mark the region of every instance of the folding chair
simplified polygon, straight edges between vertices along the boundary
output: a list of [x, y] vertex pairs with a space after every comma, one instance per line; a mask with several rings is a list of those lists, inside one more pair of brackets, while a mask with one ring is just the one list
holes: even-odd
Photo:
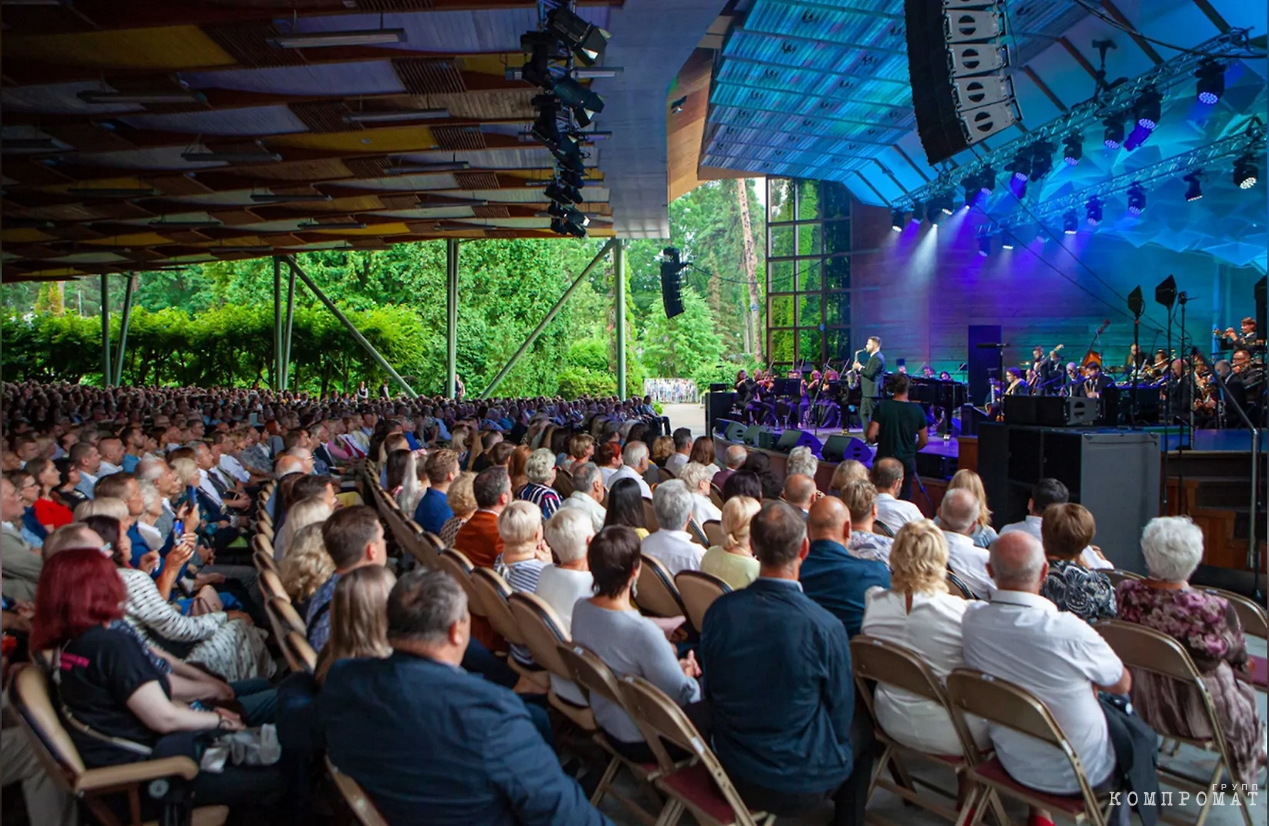
[[1109, 578], [1112, 589], [1117, 589], [1119, 585], [1122, 581], [1131, 579], [1136, 580], [1144, 579], [1141, 575], [1133, 571], [1121, 569], [1101, 570], [1101, 572]]
[[691, 541], [699, 545], [704, 548], [708, 549], [709, 545], [709, 541], [703, 529], [694, 518], [689, 520], [687, 530], [691, 538]]
[[709, 520], [703, 523], [702, 529], [707, 539], [709, 547], [725, 547], [726, 543], [726, 537], [719, 520]]
[[407, 541], [407, 548], [424, 567], [435, 570], [439, 565], [438, 555], [443, 548], [438, 537], [425, 531], [411, 518], [404, 523], [409, 531], [409, 537]]
[[[9, 696], [22, 728], [44, 770], [61, 790], [81, 800], [98, 821], [109, 826], [118, 826], [122, 823], [105, 801], [106, 796], [123, 793], [127, 796], [129, 813], [128, 824], [142, 826], [140, 811], [142, 788], [154, 781], [178, 777], [185, 781], [192, 781], [200, 771], [197, 763], [188, 757], [180, 756], [146, 760], [93, 769], [86, 768], [55, 708], [47, 674], [35, 664], [17, 665], [10, 685]], [[227, 805], [195, 808], [192, 813], [192, 826], [223, 826], [230, 814]], [[11, 732], [5, 736], [20, 736]]]
[[719, 577], [700, 571], [684, 570], [675, 575], [674, 582], [689, 622], [698, 634], [702, 631], [705, 614], [712, 603], [719, 597], [732, 591], [731, 587]]
[[[479, 595], [479, 599], [486, 611], [486, 615], [495, 631], [512, 645], [528, 646], [508, 603], [512, 590], [503, 577], [489, 568], [475, 568], [470, 575], [472, 587]], [[506, 662], [516, 673], [544, 687], [549, 687], [549, 673], [540, 667], [534, 669], [519, 662], [514, 655], [509, 655]]]
[[643, 501], [643, 505], [646, 528], [650, 533], [659, 530], [659, 524], [657, 520], [652, 500], [644, 496]]
[[339, 790], [345, 802], [358, 822], [362, 826], [389, 826], [367, 794], [354, 779], [338, 770], [327, 756], [325, 759], [328, 772]]
[[[1204, 588], [1206, 592], [1226, 599], [1234, 609], [1245, 634], [1262, 639], [1269, 637], [1269, 624], [1264, 607], [1238, 593], [1216, 588]], [[1269, 687], [1267, 680], [1269, 673], [1265, 657], [1249, 654], [1249, 661], [1252, 667], [1251, 672], [1235, 671], [1235, 677], [1250, 684], [1259, 691], [1266, 692]]]
[[975, 600], [977, 598], [964, 582], [954, 573], [949, 569], [946, 574], [946, 582], [950, 594], [968, 600]]
[[[568, 635], [564, 633], [562, 620], [551, 606], [535, 594], [515, 592], [508, 599], [508, 603], [519, 630], [536, 663], [550, 675], [571, 681], [574, 677], [559, 652], [559, 646], [571, 644]], [[548, 703], [582, 730], [593, 733], [597, 728], [592, 711], [588, 706], [575, 704], [559, 696], [553, 686], [548, 690]]]
[[440, 536], [432, 532], [421, 529], [424, 536], [425, 536], [435, 549], [437, 554], [448, 548]]
[[253, 559], [256, 553], [265, 558], [256, 564], [258, 569], [262, 563], [276, 570], [277, 566], [275, 558], [275, 550], [272, 544], [271, 538], [261, 533], [257, 533], [252, 540]]
[[711, 482], [710, 489], [710, 500], [715, 506], [721, 509], [724, 503], [721, 490], [720, 488]]
[[618, 683], [628, 706], [635, 711], [634, 717], [664, 739], [693, 755], [693, 761], [685, 766], [675, 766], [659, 740], [650, 737], [649, 742], [658, 758], [661, 773], [652, 782], [671, 798], [669, 805], [676, 807], [667, 815], [664, 811], [659, 822], [665, 826], [676, 826], [684, 810], [689, 811], [700, 826], [755, 826], [759, 823], [769, 826], [775, 822], [776, 815], [751, 811], [743, 801], [718, 760], [681, 708], [650, 683], [638, 676], [624, 676]]
[[[1117, 620], [1107, 620], [1092, 625], [1126, 665], [1169, 678], [1188, 685], [1199, 695], [1212, 737], [1196, 740], [1170, 731], [1158, 731], [1160, 736], [1216, 754], [1217, 759], [1210, 778], [1196, 777], [1161, 762], [1158, 767], [1161, 781], [1185, 789], [1210, 793], [1222, 781], [1222, 774], [1228, 771], [1232, 775], [1232, 763], [1214, 703], [1200, 672], [1183, 646], [1171, 636], [1144, 626]], [[1246, 795], [1234, 782], [1233, 796], [1238, 799], [1245, 823], [1250, 826], [1252, 822]], [[1197, 823], [1201, 826], [1211, 810], [1213, 796], [1209, 794], [1200, 812]]]
[[[1093, 826], [1105, 826], [1110, 800], [1110, 792], [1095, 793], [1075, 750], [1045, 704], [1024, 688], [976, 670], [961, 668], [950, 673], [947, 682], [947, 691], [952, 708], [960, 715], [974, 714], [996, 725], [1008, 728], [1053, 746], [1055, 762], [1065, 756], [1076, 777], [1081, 791], [1074, 795], [1055, 795], [1031, 789], [1012, 779], [996, 757], [967, 767], [967, 777], [986, 793], [986, 801], [995, 812], [1001, 805], [998, 795], [1003, 794], [1035, 807], [1045, 809], [1073, 820], [1076, 824], [1089, 823]], [[982, 805], [976, 807], [969, 826], [980, 824], [988, 806]]]
[[[283, 639], [283, 645], [289, 648], [297, 664], [305, 673], [312, 674], [316, 671], [318, 656], [303, 633], [299, 633], [293, 630], [287, 632]], [[290, 663], [290, 658], [288, 658], [288, 666]]]
[[[658, 735], [646, 728], [628, 706], [616, 676], [598, 656], [582, 646], [561, 644], [558, 649], [561, 658], [570, 671], [574, 682], [590, 701], [599, 696], [624, 710], [635, 722], [651, 745]], [[590, 800], [592, 805], [598, 806], [605, 796], [611, 796], [645, 826], [666, 826], [665, 815], [672, 810], [673, 802], [667, 801], [658, 815], [653, 815], [617, 789], [613, 782], [618, 771], [624, 767], [639, 781], [651, 784], [662, 770], [658, 763], [639, 763], [626, 759], [613, 748], [603, 730], [598, 728], [591, 737], [611, 758]], [[661, 748], [659, 740], [654, 748]]]
[[438, 558], [438, 567], [451, 575], [460, 585], [467, 594], [470, 612], [478, 616], [484, 616], [485, 612], [479, 600], [479, 595], [473, 587], [471, 577], [473, 566], [469, 559], [461, 551], [450, 549], [439, 553]]
[[642, 611], [660, 617], [669, 617], [686, 616], [686, 611], [669, 570], [656, 558], [641, 554], [641, 565], [636, 585], [637, 589], [636, 603]]
[[[297, 630], [302, 635], [306, 632], [302, 620], [299, 629], [292, 628], [288, 618], [284, 618], [280, 609], [274, 606], [285, 605], [298, 620], [299, 618], [290, 603], [266, 596], [264, 606], [274, 640], [283, 655], [289, 670], [293, 673], [300, 671], [303, 667], [296, 654], [287, 644], [287, 634]], [[262, 592], [264, 587], [262, 582]]]
[[300, 617], [298, 613], [288, 600], [280, 597], [270, 597], [266, 602], [266, 609], [275, 613], [279, 619], [283, 632], [294, 631], [302, 635], [306, 634], [306, 625], [304, 619]]
[[664, 477], [661, 481], [677, 478], [677, 474], [666, 466], [656, 465], [659, 478]]
[[874, 521], [872, 533], [893, 538], [895, 536], [895, 532], [890, 527], [879, 521]]
[[[253, 563], [258, 573], [262, 574], [267, 571], [280, 575], [280, 568], [274, 560], [271, 555], [267, 555], [259, 550], [255, 550], [252, 554]], [[258, 534], [256, 538], [262, 538]]]
[[272, 523], [261, 522], [257, 524], [257, 535], [263, 536], [271, 542], [274, 537], [274, 529]]
[[[959, 812], [918, 794], [916, 784], [922, 785], [946, 797], [954, 798], [955, 794], [910, 775], [901, 755], [914, 755], [951, 769], [958, 778], [979, 760], [979, 751], [961, 716], [952, 710], [945, 687], [927, 663], [915, 651], [885, 640], [861, 634], [850, 641], [852, 667], [857, 687], [873, 721], [876, 739], [885, 747], [872, 773], [868, 794], [869, 801], [878, 786], [949, 820], [961, 823], [981, 801], [982, 789], [976, 784], [962, 803]], [[914, 749], [897, 742], [886, 733], [877, 721], [874, 692], [870, 682], [900, 689], [941, 705], [946, 709], [961, 746], [961, 753], [944, 755]], [[1009, 823], [1004, 811], [995, 811], [999, 823]], [[890, 768], [900, 784], [885, 777]], [[883, 823], [889, 822], [873, 814], [873, 818]]]
[[258, 581], [262, 597], [265, 602], [275, 597], [289, 603], [290, 598], [285, 589], [278, 574], [270, 569], [259, 572]]

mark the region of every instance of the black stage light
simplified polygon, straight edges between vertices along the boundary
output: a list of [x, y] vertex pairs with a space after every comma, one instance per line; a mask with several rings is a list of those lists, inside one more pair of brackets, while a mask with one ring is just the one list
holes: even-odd
[[1101, 201], [1095, 196], [1089, 199], [1086, 203], [1086, 222], [1092, 226], [1097, 226], [1101, 221], [1103, 217], [1103, 206]]
[[549, 199], [562, 204], [571, 204], [581, 203], [583, 199], [580, 189], [557, 182], [553, 182], [545, 188], [544, 193]]
[[1053, 163], [1053, 155], [1055, 151], [1053, 144], [1047, 141], [1039, 141], [1031, 147], [1031, 180], [1039, 180], [1045, 176], [1051, 171]]
[[1082, 158], [1083, 150], [1083, 140], [1080, 134], [1076, 133], [1069, 135], [1063, 139], [1064, 151], [1064, 162], [1069, 166], [1074, 166], [1078, 164]]
[[1109, 149], [1117, 149], [1122, 146], [1125, 136], [1125, 128], [1123, 114], [1118, 114], [1108, 117], [1103, 122], [1104, 128], [1104, 146]]
[[1010, 250], [1014, 249], [1014, 236], [1007, 231], [1002, 234], [1001, 246], [1002, 250]]
[[1134, 216], [1139, 216], [1146, 206], [1147, 201], [1145, 189], [1138, 183], [1134, 183], [1127, 189], [1128, 213]]
[[584, 227], [589, 225], [591, 219], [580, 211], [575, 208], [553, 202], [548, 207], [547, 211], [552, 217]]
[[547, 16], [547, 29], [564, 41], [583, 65], [592, 66], [602, 55], [610, 36], [609, 32], [589, 23], [566, 6], [561, 5], [553, 9]]
[[552, 220], [550, 226], [553, 231], [560, 235], [569, 235], [578, 238], [583, 238], [587, 237], [587, 233], [584, 227], [557, 218]]
[[1063, 225], [1064, 233], [1068, 235], [1073, 235], [1077, 233], [1078, 229], [1078, 217], [1075, 210], [1070, 210], [1063, 215]]
[[1024, 151], [1018, 153], [1006, 167], [1006, 171], [1013, 172], [1012, 176], [1013, 180], [1023, 182], [1027, 181], [1031, 174], [1031, 157]]
[[521, 71], [521, 79], [549, 92], [554, 86], [554, 78], [550, 71], [550, 64], [552, 57], [557, 51], [557, 41], [545, 33], [533, 31], [521, 35], [521, 49], [527, 55]]
[[985, 257], [990, 254], [991, 247], [990, 236], [988, 235], [981, 235], [978, 237], [979, 255]]
[[896, 232], [901, 232], [904, 225], [904, 212], [899, 209], [892, 209], [892, 230]]
[[585, 127], [592, 123], [595, 115], [601, 113], [604, 108], [604, 102], [602, 97], [583, 86], [574, 78], [569, 75], [556, 82], [554, 90], [561, 102], [573, 112], [579, 126]]
[[1177, 287], [1175, 279], [1171, 274], [1166, 279], [1158, 284], [1155, 291], [1155, 298], [1156, 302], [1166, 307], [1171, 308], [1175, 303], [1177, 296]]
[[1183, 177], [1183, 181], [1187, 182], [1188, 186], [1185, 197], [1187, 201], [1195, 201], [1201, 199], [1203, 195], [1201, 184], [1200, 172], [1195, 171]]
[[964, 201], [966, 208], [970, 208], [973, 204], [979, 195], [981, 190], [979, 186], [977, 176], [972, 175], [963, 180], [963, 191]]
[[947, 191], [939, 195], [933, 203], [937, 205], [944, 215], [953, 215], [953, 197], [951, 192]]
[[1161, 118], [1161, 111], [1162, 95], [1152, 87], [1148, 87], [1141, 92], [1134, 104], [1133, 113], [1137, 125], [1148, 131], [1152, 131], [1157, 128], [1158, 123]]
[[985, 195], [989, 195], [994, 189], [996, 181], [996, 173], [993, 167], [989, 165], [983, 166], [978, 175], [978, 184], [981, 192]]
[[1224, 93], [1225, 89], [1225, 65], [1211, 58], [1206, 58], [1201, 62], [1195, 75], [1198, 80], [1196, 89], [1198, 101], [1206, 105], [1212, 105], [1218, 102]]
[[1252, 155], [1246, 155], [1237, 159], [1234, 163], [1233, 181], [1241, 189], [1248, 189], [1254, 187], [1258, 180], [1258, 169], [1255, 159]]
[[932, 198], [927, 204], [925, 210], [925, 215], [926, 219], [932, 226], [937, 226], [943, 215], [936, 198]]
[[561, 139], [558, 122], [559, 108], [558, 102], [554, 97], [547, 95], [539, 95], [533, 98], [533, 104], [537, 108], [538, 114], [531, 131], [532, 136], [548, 148], [553, 150], [558, 146]]

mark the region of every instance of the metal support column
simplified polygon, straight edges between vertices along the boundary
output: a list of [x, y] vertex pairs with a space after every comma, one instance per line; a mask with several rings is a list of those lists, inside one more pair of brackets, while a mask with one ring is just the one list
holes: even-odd
[[336, 306], [317, 286], [299, 266], [293, 257], [287, 256], [285, 260], [291, 270], [344, 326], [358, 343], [369, 353], [374, 360], [400, 384], [411, 398], [417, 398], [418, 395]]
[[624, 240], [618, 240], [613, 250], [615, 305], [615, 335], [617, 394], [620, 399], [625, 399], [627, 394], [626, 329], [626, 280], [624, 246]]
[[109, 312], [109, 287], [108, 276], [104, 271], [101, 275], [101, 317], [102, 339], [102, 378], [103, 386], [109, 386], [112, 382], [110, 343]]
[[456, 348], [458, 311], [459, 240], [450, 237], [447, 241], [446, 260], [446, 290], [447, 313], [446, 328], [446, 398], [456, 398]]
[[290, 372], [292, 335], [294, 311], [295, 287], [295, 268], [290, 268], [289, 273], [286, 304], [285, 322], [282, 329], [281, 348], [282, 361], [281, 365], [281, 389], [284, 391], [288, 389]]
[[606, 242], [594, 258], [583, 270], [518, 349], [479, 396], [486, 399], [506, 376], [558, 313], [573, 293], [614, 246], [619, 242], [614, 238]]
[[126, 347], [136, 281], [136, 273], [128, 273], [127, 277], [124, 302], [121, 320], [121, 328], [117, 356], [114, 366], [114, 378], [113, 383], [117, 386], [122, 386], [122, 374], [126, 352]]
[[282, 353], [282, 339], [281, 335], [282, 323], [281, 280], [280, 268], [281, 260], [277, 257], [273, 258], [273, 290], [274, 322], [273, 333], [274, 355], [273, 384], [275, 391], [281, 391]]

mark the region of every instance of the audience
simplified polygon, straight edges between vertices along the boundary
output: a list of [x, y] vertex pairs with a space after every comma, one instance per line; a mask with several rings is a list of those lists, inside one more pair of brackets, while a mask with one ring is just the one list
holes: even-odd
[[757, 452], [750, 452], [740, 470], [752, 473], [756, 475], [761, 487], [760, 499], [774, 500], [780, 497], [782, 490], [782, 480], [773, 473], [770, 466], [770, 459], [765, 453]]
[[835, 469], [828, 487], [828, 494], [833, 495], [839, 495], [849, 482], [855, 481], [870, 482], [869, 471], [861, 462], [853, 459], [847, 459], [839, 463]]
[[[753, 809], [782, 816], [796, 816], [816, 811], [828, 796], [835, 800], [834, 824], [862, 824], [872, 766], [872, 726], [867, 714], [857, 708], [847, 634], [838, 620], [802, 593], [800, 566], [808, 556], [807, 522], [784, 502], [766, 504], [751, 522], [752, 542], [762, 573], [749, 587], [718, 597], [704, 617], [700, 648], [703, 668], [708, 675], [704, 707], [688, 713], [712, 747], [743, 800]], [[813, 506], [811, 525], [817, 523], [817, 513], [845, 510], [836, 499], [824, 499]]]
[[846, 546], [851, 555], [861, 559], [879, 561], [888, 565], [893, 539], [873, 531], [877, 512], [876, 502], [877, 494], [876, 488], [865, 478], [848, 480], [838, 492], [838, 496], [846, 507], [850, 514], [851, 532]]
[[476, 824], [544, 823], [600, 824], [609, 822], [589, 804], [579, 786], [562, 772], [557, 756], [543, 739], [529, 709], [516, 694], [460, 669], [471, 632], [465, 593], [451, 577], [440, 571], [416, 571], [403, 576], [390, 591], [387, 609], [387, 638], [394, 652], [386, 658], [347, 659], [330, 666], [319, 701], [319, 714], [331, 762], [361, 785], [389, 823]]
[[595, 438], [585, 433], [576, 433], [568, 440], [568, 454], [560, 465], [563, 469], [575, 475], [575, 468], [582, 464], [591, 463], [595, 453]]
[[420, 482], [415, 452], [407, 449], [398, 449], [388, 454], [386, 465], [386, 481], [384, 485], [385, 491], [398, 505], [404, 514], [413, 514], [424, 492], [423, 486]]
[[572, 476], [573, 492], [560, 503], [560, 510], [577, 509], [588, 517], [595, 532], [601, 531], [608, 513], [603, 505], [606, 493], [600, 468], [588, 461], [572, 464]]
[[800, 564], [800, 583], [807, 597], [819, 604], [842, 623], [850, 637], [859, 633], [865, 606], [865, 594], [872, 587], [890, 588], [890, 573], [885, 563], [858, 558], [846, 550], [852, 530], [849, 511], [840, 500], [826, 496], [812, 505], [807, 521], [809, 547]]
[[320, 496], [311, 496], [297, 501], [286, 510], [288, 515], [284, 525], [275, 535], [273, 542], [275, 560], [280, 562], [286, 558], [294, 535], [309, 525], [324, 523], [332, 514], [334, 510], [326, 499]]
[[606, 516], [602, 527], [623, 526], [632, 528], [642, 540], [650, 534], [646, 526], [645, 501], [637, 482], [632, 479], [625, 479], [614, 484], [608, 494]]
[[[1042, 527], [1043, 515], [1050, 506], [1056, 504], [1066, 504], [1069, 500], [1069, 491], [1061, 481], [1051, 478], [1042, 478], [1034, 485], [1028, 504], [1028, 513], [1024, 521], [1008, 524], [1001, 529], [1000, 535], [1022, 531], [1042, 541]], [[1085, 567], [1092, 569], [1111, 569], [1115, 567], [1093, 546], [1086, 546], [1081, 552], [1081, 559]]]
[[898, 498], [903, 485], [905, 473], [904, 465], [896, 458], [888, 457], [875, 461], [871, 471], [871, 480], [877, 491], [877, 513], [876, 522], [887, 530], [892, 537], [904, 524], [924, 518], [917, 506], [911, 502]]
[[425, 530], [437, 535], [441, 535], [448, 521], [454, 517], [455, 513], [448, 501], [448, 495], [451, 487], [460, 476], [459, 464], [457, 454], [451, 449], [440, 449], [428, 455], [425, 464], [425, 470], [429, 483], [412, 512], [414, 520]]
[[43, 458], [36, 458], [26, 462], [24, 469], [32, 476], [38, 487], [38, 494], [33, 506], [34, 515], [37, 521], [49, 531], [70, 523], [73, 519], [72, 509], [53, 499], [53, 492], [58, 486], [61, 480], [61, 475], [53, 461]]
[[734, 496], [748, 496], [755, 499], [764, 499], [764, 489], [761, 481], [756, 473], [745, 470], [739, 470], [732, 474], [724, 483], [722, 489], [722, 495], [724, 503]]
[[621, 453], [622, 463], [619, 469], [608, 478], [608, 485], [609, 489], [620, 480], [628, 478], [633, 479], [638, 483], [641, 494], [644, 498], [653, 499], [653, 494], [649, 485], [644, 478], [644, 474], [647, 470], [649, 465], [649, 453], [647, 445], [642, 442], [628, 442]]
[[711, 479], [719, 471], [713, 439], [709, 436], [700, 436], [695, 439], [689, 456], [688, 463], [696, 463], [704, 466], [708, 469]]
[[653, 498], [653, 507], [659, 528], [642, 540], [642, 554], [655, 558], [663, 564], [672, 576], [683, 570], [698, 570], [705, 550], [701, 545], [695, 543], [687, 530], [692, 514], [694, 496], [681, 480], [673, 479], [659, 485]]
[[[1141, 545], [1149, 577], [1142, 580], [1124, 579], [1118, 586], [1119, 618], [1171, 635], [1183, 646], [1201, 672], [1229, 750], [1233, 783], [1255, 784], [1266, 761], [1264, 724], [1257, 714], [1257, 693], [1249, 683], [1236, 679], [1235, 672], [1251, 670], [1243, 629], [1234, 608], [1227, 599], [1192, 587], [1187, 581], [1203, 558], [1203, 532], [1186, 517], [1159, 517], [1150, 521], [1143, 532]], [[1196, 687], [1153, 673], [1136, 670], [1132, 680], [1132, 701], [1143, 719], [1162, 734], [1201, 740], [1212, 738], [1208, 717]], [[1045, 511], [1045, 529], [1054, 510]]]
[[498, 532], [498, 518], [513, 499], [510, 480], [505, 468], [494, 466], [480, 472], [473, 481], [473, 492], [478, 509], [456, 533], [454, 547], [466, 555], [474, 566], [492, 568], [497, 558], [502, 552], [502, 541]]
[[785, 472], [787, 481], [788, 477], [795, 475], [803, 475], [811, 479], [813, 485], [818, 467], [818, 461], [810, 447], [802, 445], [792, 448], [787, 458]]
[[1042, 542], [1049, 564], [1049, 570], [1040, 593], [1063, 611], [1068, 611], [1091, 623], [1105, 619], [1116, 619], [1117, 613], [1114, 590], [1107, 576], [1099, 571], [1086, 568], [1082, 563], [1082, 551], [1091, 543], [1096, 531], [1095, 521], [1091, 513], [1081, 505], [1069, 503], [1051, 505], [1045, 510], [1041, 528]]
[[477, 474], [463, 471], [452, 483], [444, 498], [453, 515], [445, 521], [438, 536], [445, 548], [452, 547], [458, 532], [475, 513], [478, 508], [474, 494], [474, 482]]
[[[509, 504], [498, 518], [498, 529], [503, 548], [494, 565], [494, 570], [505, 579], [512, 590], [531, 593], [535, 592], [542, 569], [552, 560], [551, 553], [544, 540], [542, 513], [536, 504], [525, 501], [517, 501]], [[521, 665], [533, 666], [532, 655], [525, 646], [512, 644], [510, 653]]]
[[545, 523], [544, 534], [547, 545], [558, 561], [544, 566], [539, 573], [534, 592], [553, 608], [563, 624], [561, 631], [566, 635], [571, 633], [572, 614], [575, 602], [593, 594], [593, 578], [589, 570], [588, 548], [597, 532], [585, 514], [578, 509], [563, 508]]
[[[976, 603], [962, 618], [965, 665], [1024, 688], [1044, 703], [1076, 752], [1090, 785], [1098, 787], [1110, 780], [1115, 767], [1115, 755], [1108, 734], [1107, 722], [1094, 691], [1125, 695], [1132, 685], [1131, 675], [1101, 636], [1077, 616], [1063, 612], [1038, 593], [1048, 570], [1041, 542], [1024, 530], [1001, 535], [991, 546], [988, 571], [997, 586], [988, 603]], [[988, 731], [998, 759], [1012, 779], [1034, 790], [1057, 795], [1079, 794], [1080, 788], [1065, 756], [1054, 747], [1013, 729], [991, 724]], [[1035, 810], [1032, 816], [1042, 822], [1054, 820], [1047, 811]]]
[[715, 468], [694, 462], [689, 462], [681, 468], [678, 478], [693, 495], [692, 518], [699, 526], [708, 521], [716, 521], [721, 519], [721, 510], [710, 500], [711, 479]]
[[976, 526], [970, 536], [976, 546], [987, 549], [997, 536], [997, 532], [991, 527], [992, 512], [988, 505], [985, 489], [980, 476], [972, 470], [962, 468], [956, 472], [948, 484], [948, 490], [963, 489], [968, 490], [975, 498], [979, 505], [979, 512], [976, 522]]
[[310, 601], [319, 588], [329, 580], [335, 571], [335, 564], [326, 549], [322, 535], [323, 523], [313, 523], [293, 534], [290, 551], [280, 564], [280, 578], [284, 589], [300, 616], [307, 616]]
[[989, 557], [988, 551], [975, 545], [970, 536], [976, 526], [976, 519], [980, 509], [979, 503], [966, 487], [947, 491], [940, 504], [938, 516], [949, 550], [948, 567], [978, 599], [988, 599], [995, 587], [987, 568]]
[[[605, 527], [592, 539], [588, 552], [589, 567], [594, 580], [595, 596], [580, 600], [574, 605], [572, 625], [573, 641], [586, 647], [601, 659], [619, 676], [630, 675], [643, 677], [665, 693], [673, 701], [682, 706], [700, 699], [700, 669], [692, 653], [680, 660], [659, 626], [641, 614], [633, 605], [632, 594], [640, 569], [640, 543], [634, 531], [623, 526]], [[592, 695], [591, 704], [597, 724], [604, 730], [612, 747], [627, 759], [641, 763], [656, 762], [638, 727], [622, 708], [596, 695]]]
[[540, 448], [530, 453], [525, 466], [526, 484], [517, 490], [515, 498], [532, 503], [540, 509], [542, 521], [549, 519], [561, 505], [560, 495], [551, 487], [556, 478], [555, 456], [548, 448]]
[[334, 564], [334, 571], [326, 581], [313, 595], [306, 614], [307, 637], [312, 647], [320, 653], [329, 638], [331, 600], [339, 580], [342, 576], [358, 568], [371, 565], [382, 566], [386, 563], [387, 555], [383, 528], [374, 509], [366, 506], [354, 506], [341, 509], [330, 516], [322, 526], [322, 537], [326, 550]]
[[724, 544], [711, 546], [703, 556], [700, 563], [700, 570], [718, 577], [734, 590], [746, 587], [758, 577], [760, 566], [751, 549], [751, 521], [761, 508], [758, 500], [751, 497], [738, 496], [726, 501], [721, 514], [721, 526], [724, 536]]
[[613, 475], [622, 467], [622, 459], [620, 443], [609, 441], [601, 442], [595, 453], [595, 461], [601, 471], [606, 489], [610, 488]]
[[817, 489], [813, 477], [799, 473], [786, 476], [781, 496], [782, 499], [793, 507], [805, 517], [814, 501], [822, 495]]
[[323, 684], [332, 665], [342, 660], [362, 658], [386, 658], [392, 653], [388, 643], [386, 608], [389, 594], [397, 581], [396, 576], [385, 567], [372, 565], [362, 567], [349, 572], [339, 580], [334, 590], [330, 605], [330, 633], [328, 643], [322, 651], [313, 678], [319, 686]]
[[[665, 461], [664, 468], [676, 477], [681, 469], [686, 466], [690, 460], [693, 444], [690, 428], [677, 428], [672, 432], [673, 452]], [[630, 461], [628, 457], [623, 457], [628, 465]]]
[[712, 484], [721, 491], [727, 481], [745, 462], [748, 454], [742, 445], [730, 445], [725, 452], [724, 459], [725, 467], [717, 472], [712, 479]]
[[24, 538], [19, 527], [24, 510], [24, 506], [13, 483], [6, 477], [0, 480], [0, 529], [2, 536], [0, 547], [0, 578], [3, 584], [3, 593], [6, 598], [22, 602], [29, 602], [33, 600], [42, 569], [42, 564], [39, 549], [31, 547]]

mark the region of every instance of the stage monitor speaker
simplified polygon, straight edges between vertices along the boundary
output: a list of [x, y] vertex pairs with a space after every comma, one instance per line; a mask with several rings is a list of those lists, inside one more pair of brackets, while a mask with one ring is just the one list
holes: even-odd
[[759, 425], [750, 425], [746, 431], [743, 438], [744, 443], [751, 446], [769, 450], [774, 449], [776, 442], [776, 434], [770, 427]]
[[736, 393], [727, 391], [721, 392], [712, 391], [707, 394], [705, 405], [708, 432], [716, 432], [718, 428], [715, 423], [720, 420], [725, 420], [731, 415], [736, 399]]
[[1009, 127], [1019, 118], [1012, 82], [1005, 74], [1008, 63], [1004, 29], [1003, 0], [905, 0], [905, 14], [909, 73], [919, 136], [930, 166], [939, 164], [972, 145]]
[[784, 453], [789, 453], [794, 447], [807, 446], [811, 448], [812, 453], [818, 456], [821, 455], [822, 445], [818, 438], [811, 433], [803, 430], [786, 429], [780, 437], [774, 449]]
[[867, 463], [871, 460], [873, 453], [861, 439], [843, 434], [834, 434], [829, 437], [821, 449], [821, 459], [825, 461], [840, 462], [849, 459]]
[[980, 344], [1002, 343], [1002, 327], [998, 325], [969, 325], [968, 330], [968, 356], [967, 360], [968, 380], [968, 401], [972, 404], [985, 404], [990, 389], [989, 384], [990, 375], [999, 368], [999, 351], [994, 348], [979, 347]]
[[1004, 416], [1006, 423], [1016, 425], [1030, 425], [1050, 427], [1063, 427], [1089, 425], [1095, 424], [1100, 416], [1099, 400], [1079, 397], [1066, 398], [1062, 397], [1008, 396], [1004, 400]]
[[747, 429], [745, 424], [738, 422], [728, 422], [726, 429], [723, 435], [728, 442], [739, 443], [744, 442]]

